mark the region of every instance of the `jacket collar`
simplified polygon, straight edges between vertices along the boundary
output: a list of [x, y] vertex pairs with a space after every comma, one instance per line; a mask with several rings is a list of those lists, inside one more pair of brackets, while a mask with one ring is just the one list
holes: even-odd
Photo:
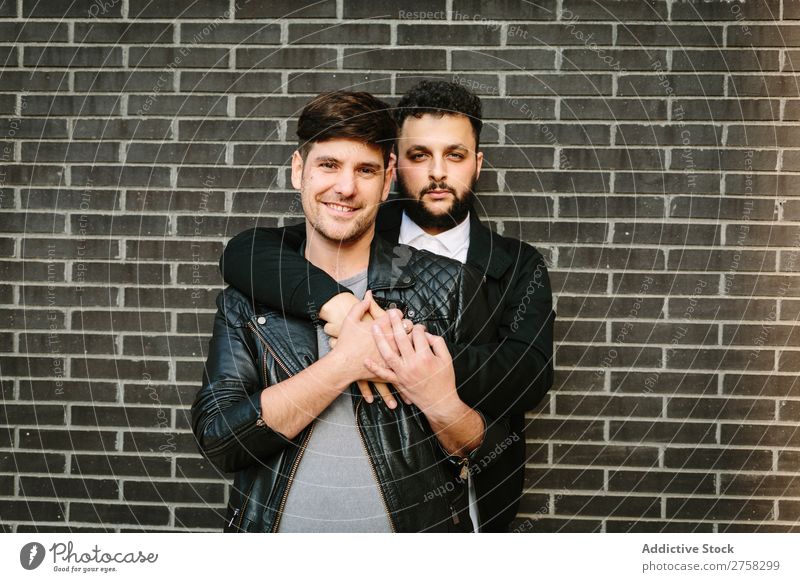
[[[474, 208], [470, 211], [470, 243], [466, 262], [485, 276], [497, 279], [501, 277], [513, 263], [513, 257], [499, 244], [500, 238], [481, 223]], [[397, 245], [402, 217], [402, 202], [396, 198], [391, 198], [382, 204], [377, 218], [376, 234], [388, 241], [392, 245]]]

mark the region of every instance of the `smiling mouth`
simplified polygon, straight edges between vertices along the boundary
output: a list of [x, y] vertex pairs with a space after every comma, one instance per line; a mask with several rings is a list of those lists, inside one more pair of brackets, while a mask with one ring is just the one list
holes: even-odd
[[344, 206], [339, 204], [333, 203], [324, 203], [327, 207], [339, 212], [346, 213], [350, 213], [355, 211], [356, 209], [352, 207]]

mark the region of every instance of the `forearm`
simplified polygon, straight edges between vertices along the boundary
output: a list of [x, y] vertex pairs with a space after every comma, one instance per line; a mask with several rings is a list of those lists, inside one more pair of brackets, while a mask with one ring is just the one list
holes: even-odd
[[268, 427], [291, 439], [295, 437], [332, 403], [353, 380], [347, 373], [346, 366], [340, 363], [332, 351], [327, 355], [296, 375], [278, 384], [265, 388], [261, 393], [261, 402], [262, 418]]
[[429, 411], [426, 415], [427, 420], [444, 450], [450, 455], [463, 457], [481, 445], [486, 427], [480, 414], [462, 402], [444, 411]]

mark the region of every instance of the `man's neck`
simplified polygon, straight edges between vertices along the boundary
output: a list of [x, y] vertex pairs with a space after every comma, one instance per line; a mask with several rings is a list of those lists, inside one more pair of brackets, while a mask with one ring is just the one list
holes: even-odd
[[334, 242], [322, 236], [306, 222], [306, 237], [305, 257], [309, 262], [329, 274], [334, 280], [341, 281], [364, 271], [368, 268], [370, 255], [370, 248], [374, 233], [374, 228], [356, 241], [348, 243]]

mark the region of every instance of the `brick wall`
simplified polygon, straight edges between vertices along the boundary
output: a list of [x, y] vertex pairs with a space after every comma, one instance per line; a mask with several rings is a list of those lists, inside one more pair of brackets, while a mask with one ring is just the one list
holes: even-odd
[[556, 388], [529, 418], [527, 488], [516, 531], [788, 531], [800, 517], [799, 299], [800, 191], [800, 89], [794, 63], [800, 60], [800, 0], [543, 0], [354, 2], [350, 1], [77, 0], [73, 1], [0, 0], [0, 256], [0, 366], [3, 403], [0, 436], [0, 521], [4, 530], [219, 530], [226, 496], [225, 479], [197, 454], [187, 415], [200, 378], [216, 295], [222, 284], [215, 264], [227, 238], [250, 225], [279, 225], [301, 210], [287, 178], [295, 115], [312, 94], [330, 88], [365, 89], [392, 100], [421, 78], [442, 77], [470, 86], [485, 98], [485, 169], [480, 181], [482, 212], [496, 230], [537, 244], [549, 259], [559, 315]]

